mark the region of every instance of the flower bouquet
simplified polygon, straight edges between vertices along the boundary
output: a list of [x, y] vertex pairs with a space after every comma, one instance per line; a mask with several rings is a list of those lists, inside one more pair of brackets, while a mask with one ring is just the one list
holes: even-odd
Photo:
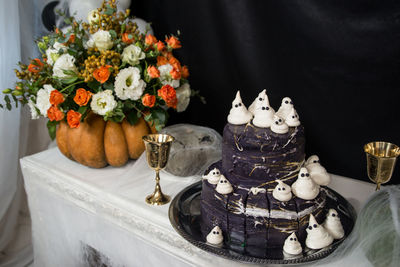
[[[164, 42], [149, 34], [139, 32], [137, 25], [128, 18], [131, 11], [117, 12], [115, 0], [103, 1], [102, 7], [88, 13], [88, 23], [77, 21], [72, 17], [63, 16], [68, 27], [62, 30], [56, 28], [54, 32], [39, 39], [37, 43], [43, 59], [32, 59], [29, 65], [19, 63], [20, 69], [15, 71], [19, 80], [14, 89], [4, 89], [6, 108], [10, 110], [12, 100], [18, 108], [18, 103], [28, 104], [31, 110], [32, 120], [43, 116], [48, 118], [47, 126], [51, 139], [56, 137], [60, 151], [68, 157], [88, 166], [95, 167], [103, 167], [108, 163], [115, 166], [123, 165], [129, 158], [137, 158], [144, 149], [141, 139], [142, 135], [159, 130], [166, 124], [169, 110], [183, 111], [187, 108], [191, 96], [197, 93], [192, 91], [187, 80], [189, 73], [187, 66], [183, 66], [178, 59], [174, 57], [173, 51], [182, 47], [178, 37], [173, 35], [167, 36]], [[80, 147], [101, 151], [76, 151]], [[140, 140], [131, 141], [133, 137]], [[119, 146], [122, 152], [116, 151]]]

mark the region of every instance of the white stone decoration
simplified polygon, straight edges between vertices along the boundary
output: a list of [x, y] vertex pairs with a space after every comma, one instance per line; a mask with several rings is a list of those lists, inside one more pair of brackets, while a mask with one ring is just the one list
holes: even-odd
[[271, 131], [278, 134], [284, 134], [288, 132], [289, 131], [289, 127], [288, 126], [281, 117], [275, 114], [273, 119], [273, 123], [271, 125]]
[[219, 226], [215, 226], [206, 237], [207, 242], [211, 244], [216, 245], [222, 244], [223, 240], [222, 230], [221, 230]]
[[271, 127], [271, 126], [274, 122], [274, 114], [275, 114], [273, 110], [270, 106], [268, 102], [267, 98], [262, 101], [263, 102], [258, 102], [256, 103], [257, 105], [254, 112], [254, 117], [252, 123], [256, 126], [262, 128], [266, 128]]
[[331, 179], [330, 175], [326, 170], [320, 163], [319, 158], [317, 155], [311, 155], [307, 160], [305, 164], [306, 167], [314, 182], [318, 184], [318, 185], [322, 185], [326, 186], [330, 183]]
[[232, 103], [232, 107], [227, 118], [228, 122], [235, 125], [241, 125], [246, 124], [250, 122], [253, 116], [252, 115], [243, 104], [240, 94], [240, 90], [239, 92], [238, 90], [235, 98]]
[[299, 172], [297, 180], [293, 183], [291, 188], [294, 195], [301, 199], [310, 200], [315, 199], [319, 193], [319, 191], [320, 187], [311, 179], [310, 175], [305, 167], [302, 167]]
[[307, 234], [306, 240], [305, 242], [307, 247], [311, 249], [320, 249], [328, 246], [333, 243], [333, 238], [326, 229], [322, 226], [318, 224], [315, 218], [312, 214], [310, 214], [309, 223], [309, 224], [306, 230]]
[[280, 180], [276, 180], [277, 184], [272, 193], [273, 197], [277, 200], [282, 201], [289, 201], [292, 197], [291, 187]]
[[230, 182], [222, 175], [221, 174], [221, 178], [220, 178], [215, 190], [219, 193], [222, 194], [229, 194], [233, 192], [233, 188]]
[[207, 180], [209, 183], [214, 185], [218, 184], [219, 180], [220, 180], [221, 176], [224, 176], [220, 173], [219, 169], [215, 168], [210, 171], [209, 172], [207, 175], [203, 175], [203, 177], [202, 178]]
[[300, 125], [301, 124], [299, 118], [299, 117], [295, 109], [292, 107], [291, 111], [290, 111], [288, 116], [285, 119], [285, 123], [290, 127], [296, 127]]
[[284, 97], [282, 100], [281, 105], [276, 114], [282, 118], [286, 118], [289, 114], [289, 113], [294, 106], [292, 100], [288, 97]]
[[285, 252], [292, 255], [297, 255], [301, 253], [302, 253], [302, 248], [300, 243], [294, 231], [293, 233], [289, 235], [286, 239], [284, 243], [283, 250]]
[[340, 239], [344, 237], [344, 230], [339, 217], [338, 212], [334, 209], [329, 209], [328, 213], [325, 220], [323, 224], [324, 227], [334, 239]]

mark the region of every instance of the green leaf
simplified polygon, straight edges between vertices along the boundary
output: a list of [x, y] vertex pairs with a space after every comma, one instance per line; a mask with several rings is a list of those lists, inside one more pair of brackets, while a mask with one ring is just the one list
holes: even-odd
[[66, 75], [74, 77], [77, 77], [77, 73], [71, 70], [63, 70], [63, 73]]
[[112, 38], [115, 39], [117, 38], [117, 32], [116, 34], [115, 30], [109, 30], [109, 32]]
[[5, 103], [10, 103], [10, 99], [8, 95], [7, 94], [4, 98], [4, 100], [7, 102]]
[[108, 89], [109, 90], [114, 90], [114, 86], [112, 82], [107, 82], [103, 84], [103, 88], [106, 90]]
[[78, 78], [79, 77], [70, 77], [72, 78], [62, 79], [61, 78], [61, 82], [64, 84], [71, 84], [75, 82]]
[[106, 11], [103, 13], [110, 16], [115, 12], [116, 12], [116, 9], [112, 8], [111, 6], [107, 5]]
[[13, 101], [14, 99], [15, 107], [18, 108], [18, 102], [19, 102], [17, 98], [15, 97], [17, 96], [12, 95]]
[[0, 108], [4, 108], [2, 104], [0, 104]]
[[56, 127], [58, 123], [59, 122], [54, 121], [50, 121], [50, 119], [47, 123], [48, 132], [51, 139], [52, 139], [53, 141], [56, 136]]
[[10, 109], [11, 111], [12, 107], [10, 103], [6, 103], [6, 107], [9, 111]]
[[64, 21], [65, 23], [70, 25], [71, 24], [72, 24], [71, 18], [65, 18]]
[[97, 80], [93, 80], [89, 82], [88, 81], [87, 86], [95, 92], [99, 92], [101, 89], [101, 85]]
[[83, 107], [79, 107], [78, 112], [82, 114], [86, 113], [87, 109], [88, 111], [88, 106], [81, 106]]
[[8, 94], [12, 92], [12, 89], [8, 88], [9, 89], [6, 89], [2, 91], [4, 94]]
[[129, 113], [128, 112], [127, 118], [126, 116], [128, 122], [132, 125], [135, 125], [137, 122], [139, 118], [138, 119], [137, 112], [133, 111]]
[[124, 22], [121, 26], [121, 34], [125, 32], [126, 26], [126, 25]]

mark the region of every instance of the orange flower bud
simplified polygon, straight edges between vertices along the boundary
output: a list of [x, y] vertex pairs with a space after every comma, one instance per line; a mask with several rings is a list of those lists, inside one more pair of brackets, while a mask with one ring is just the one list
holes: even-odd
[[64, 117], [64, 113], [60, 110], [59, 110], [57, 106], [53, 105], [47, 110], [47, 115], [50, 121], [59, 121], [63, 119]]
[[181, 63], [180, 65], [179, 59], [178, 61], [175, 57], [171, 56], [169, 59], [169, 64], [171, 64], [176, 70], [180, 70], [181, 68]]
[[165, 49], [165, 46], [163, 42], [162, 41], [158, 41], [156, 44], [158, 52], [159, 51], [161, 51]]
[[156, 37], [150, 34], [147, 34], [145, 38], [145, 42], [147, 46], [148, 45], [149, 46], [154, 44], [157, 43], [157, 39], [155, 38]]
[[183, 66], [181, 69], [181, 75], [184, 79], [188, 78], [190, 74], [189, 73], [188, 67], [187, 66]]
[[79, 105], [79, 106], [83, 106], [87, 105], [92, 95], [92, 93], [91, 92], [86, 90], [82, 88], [78, 88], [80, 89], [77, 89], [74, 99], [75, 103]]
[[170, 72], [170, 74], [172, 78], [172, 79], [177, 80], [179, 80], [181, 78], [181, 74], [180, 73], [177, 69], [173, 68]]
[[145, 94], [142, 98], [142, 104], [147, 107], [151, 107], [150, 108], [154, 106], [156, 101], [156, 96], [148, 94]]
[[82, 116], [82, 114], [73, 110], [69, 110], [67, 114], [67, 121], [70, 128], [78, 128], [80, 125], [80, 120]]
[[110, 71], [109, 68], [113, 67], [109, 65], [107, 65], [105, 66], [100, 67], [93, 72], [93, 77], [98, 81], [101, 83], [105, 83], [108, 79], [110, 75]]
[[157, 65], [159, 66], [164, 65], [168, 63], [168, 60], [163, 56], [158, 56], [157, 59]]
[[33, 73], [37, 73], [43, 68], [44, 64], [37, 58], [36, 58], [31, 61], [31, 62], [28, 66], [28, 71]]
[[[122, 37], [122, 41], [127, 44], [132, 44], [134, 40], [133, 35], [130, 33], [123, 33]], [[129, 35], [132, 35], [132, 38], [129, 38]]]
[[168, 85], [165, 85], [160, 89], [157, 91], [159, 96], [164, 100], [167, 106], [176, 109], [178, 100], [177, 101], [176, 93], [175, 89], [171, 86], [167, 84]]
[[174, 36], [169, 37], [171, 38], [166, 38], [166, 40], [165, 40], [169, 47], [173, 48], [174, 49], [182, 48], [181, 47], [180, 41]]
[[152, 78], [156, 78], [160, 77], [160, 73], [158, 69], [154, 66], [149, 66], [147, 69], [147, 71], [150, 77]]
[[58, 105], [64, 102], [64, 97], [62, 93], [61, 93], [57, 90], [52, 90], [50, 94], [50, 96], [49, 100], [50, 104], [57, 106]]

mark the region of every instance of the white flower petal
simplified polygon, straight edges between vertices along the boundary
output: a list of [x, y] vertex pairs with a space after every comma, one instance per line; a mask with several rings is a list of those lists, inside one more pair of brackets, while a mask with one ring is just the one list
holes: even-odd
[[129, 67], [121, 70], [118, 74], [115, 79], [114, 88], [116, 94], [119, 99], [124, 100], [130, 99], [133, 100], [137, 100], [141, 97], [146, 86], [146, 84], [141, 78], [140, 70], [135, 67]]

